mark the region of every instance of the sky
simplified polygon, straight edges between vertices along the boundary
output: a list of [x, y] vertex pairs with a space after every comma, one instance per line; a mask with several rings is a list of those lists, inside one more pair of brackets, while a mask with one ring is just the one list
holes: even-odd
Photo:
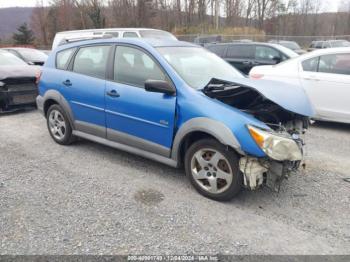
[[[23, 6], [30, 7], [35, 6], [38, 0], [4, 0], [0, 0], [0, 8], [8, 7]], [[339, 3], [343, 0], [327, 0], [327, 6], [324, 6], [324, 10], [330, 12], [328, 11], [333, 12], [337, 11], [338, 3]], [[48, 4], [49, 2], [49, 0], [39, 0], [44, 2], [44, 4]]]

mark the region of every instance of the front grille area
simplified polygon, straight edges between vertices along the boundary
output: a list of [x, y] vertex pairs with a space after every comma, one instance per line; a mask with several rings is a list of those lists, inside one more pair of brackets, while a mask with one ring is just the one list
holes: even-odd
[[38, 94], [38, 89], [35, 83], [35, 78], [19, 78], [17, 79], [10, 79], [2, 80], [0, 81], [6, 84], [0, 88], [0, 108], [4, 111], [10, 110], [14, 107], [17, 107], [31, 105], [35, 105], [35, 100]]
[[0, 81], [4, 83], [6, 84], [4, 85], [15, 85], [28, 84], [35, 83], [35, 77], [22, 77], [20, 78], [8, 78]]
[[7, 85], [6, 88], [8, 92], [22, 92], [36, 90], [37, 88], [35, 84], [36, 83], [27, 83], [25, 84], [19, 84], [11, 85]]

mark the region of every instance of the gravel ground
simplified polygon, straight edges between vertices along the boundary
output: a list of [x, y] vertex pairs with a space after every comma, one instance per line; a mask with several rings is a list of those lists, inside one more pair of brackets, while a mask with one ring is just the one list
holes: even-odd
[[48, 134], [44, 118], [36, 111], [0, 116], [0, 254], [183, 254], [187, 253], [222, 254], [350, 254], [350, 184], [342, 179], [350, 176], [350, 125], [330, 124], [315, 124], [308, 133], [307, 140], [308, 145], [306, 169], [284, 183], [279, 194], [264, 188], [255, 192], [243, 191], [237, 198], [227, 203], [214, 202], [199, 195], [191, 186], [181, 171], [136, 156], [86, 141], [80, 141], [68, 147], [56, 145]]

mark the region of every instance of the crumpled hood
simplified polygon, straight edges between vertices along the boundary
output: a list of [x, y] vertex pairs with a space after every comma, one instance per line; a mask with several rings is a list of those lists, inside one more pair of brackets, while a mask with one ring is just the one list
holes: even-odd
[[246, 78], [236, 78], [228, 82], [239, 84], [238, 85], [254, 89], [264, 97], [269, 100], [280, 106], [286, 110], [308, 117], [314, 116], [314, 110], [311, 104], [305, 91], [301, 87], [280, 82], [276, 81], [266, 80], [257, 80]]
[[36, 66], [22, 65], [24, 66], [0, 66], [0, 81], [4, 79], [11, 78], [30, 77], [35, 77], [38, 72], [40, 72], [40, 67]]

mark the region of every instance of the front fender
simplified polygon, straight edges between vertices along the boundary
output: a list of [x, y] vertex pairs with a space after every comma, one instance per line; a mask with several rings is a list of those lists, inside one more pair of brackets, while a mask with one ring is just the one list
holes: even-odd
[[180, 148], [182, 144], [184, 138], [189, 134], [196, 131], [204, 132], [214, 137], [223, 144], [231, 147], [236, 150], [239, 154], [245, 155], [241, 148], [240, 144], [230, 129], [223, 123], [219, 121], [204, 117], [198, 117], [189, 120], [183, 124], [177, 132], [175, 136], [172, 148], [171, 154], [171, 158], [178, 162], [179, 158]]

